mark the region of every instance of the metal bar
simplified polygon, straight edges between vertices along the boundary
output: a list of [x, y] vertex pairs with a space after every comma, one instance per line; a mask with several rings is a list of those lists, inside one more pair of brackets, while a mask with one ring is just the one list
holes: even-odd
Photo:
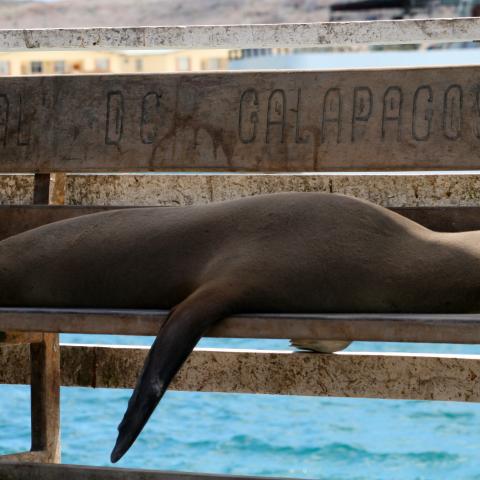
[[423, 42], [447, 42], [480, 40], [480, 18], [461, 18], [334, 22], [283, 24], [210, 25], [202, 26], [155, 26], [131, 27], [75, 28], [0, 30], [0, 51], [17, 50], [107, 49], [165, 49], [210, 48], [233, 49], [286, 47], [294, 48], [332, 46], [396, 44], [411, 44]]
[[[261, 314], [235, 315], [224, 320], [207, 332], [205, 336], [214, 337], [245, 338], [306, 338], [328, 340], [349, 340], [399, 342], [419, 342], [480, 344], [480, 314], [382, 314], [378, 313], [328, 314], [319, 314]], [[113, 334], [130, 335], [156, 335], [168, 312], [160, 310], [59, 309], [58, 309], [42, 308], [0, 308], [0, 331], [40, 331], [58, 333]]]
[[[97, 467], [80, 466], [76, 465], [62, 465], [6, 464], [0, 466], [0, 479], [5, 480], [63, 480], [67, 479], [72, 480], [265, 480], [266, 477], [262, 477], [208, 474], [156, 471], [150, 470], [128, 469]], [[272, 480], [276, 479], [281, 480], [279, 477], [267, 477]]]

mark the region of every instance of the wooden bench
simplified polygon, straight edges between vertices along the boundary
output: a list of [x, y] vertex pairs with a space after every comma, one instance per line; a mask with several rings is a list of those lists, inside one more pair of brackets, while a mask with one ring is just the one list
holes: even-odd
[[[64, 206], [69, 172], [261, 172], [266, 173], [470, 170], [480, 169], [480, 88], [478, 84], [480, 67], [466, 67], [308, 72], [257, 72], [0, 78], [0, 173], [34, 173], [33, 204], [0, 206], [0, 239], [45, 223], [114, 207], [110, 205]], [[131, 387], [145, 354], [145, 349], [128, 350], [129, 369], [123, 368], [128, 356], [121, 347], [58, 346], [59, 332], [154, 335], [167, 312], [153, 311], [75, 310], [0, 308], [0, 341], [0, 383], [32, 383], [32, 451], [0, 457], [0, 477], [10, 479], [37, 478], [119, 478], [187, 478], [181, 474], [151, 473], [147, 476], [129, 471], [41, 465], [60, 461], [59, 424], [59, 385]], [[480, 374], [480, 358], [462, 356], [347, 354], [330, 355], [197, 350], [190, 358], [171, 388], [190, 390], [480, 401], [480, 389], [471, 379]], [[313, 46], [359, 43], [370, 44], [468, 40], [480, 38], [479, 19], [456, 19], [293, 25], [15, 31], [0, 32], [0, 48], [145, 48]], [[252, 338], [316, 338], [338, 340], [480, 343], [480, 315], [352, 315], [241, 315], [227, 319], [208, 333], [212, 336]], [[480, 229], [480, 208], [475, 203], [464, 206], [453, 202], [452, 206], [395, 207], [398, 212], [441, 232]], [[393, 386], [382, 379], [391, 371], [398, 373], [399, 385]], [[333, 179], [319, 186], [301, 188], [335, 191]], [[334, 382], [318, 375], [323, 370], [336, 373]], [[231, 364], [231, 377], [214, 367]], [[246, 374], [260, 363], [265, 367], [254, 376]], [[415, 382], [408, 378], [413, 370], [418, 375]]]

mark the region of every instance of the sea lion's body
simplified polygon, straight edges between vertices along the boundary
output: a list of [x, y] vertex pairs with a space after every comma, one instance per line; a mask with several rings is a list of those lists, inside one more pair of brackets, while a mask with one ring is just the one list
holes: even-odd
[[370, 203], [344, 196], [324, 194], [280, 194], [200, 206], [177, 208], [145, 208], [110, 211], [54, 223], [0, 241], [0, 304], [4, 306], [157, 308], [171, 309], [203, 285], [211, 284], [223, 291], [233, 289], [242, 311], [297, 312], [389, 312], [475, 311], [480, 304], [480, 233], [448, 234], [433, 232], [399, 215]]
[[0, 241], [0, 306], [15, 306], [156, 308], [173, 309], [155, 343], [122, 425], [113, 460], [117, 460], [133, 442], [161, 397], [171, 379], [202, 334], [212, 324], [233, 312], [480, 312], [480, 231], [451, 234], [433, 232], [401, 216], [367, 202], [339, 195], [293, 193], [262, 196], [208, 205], [179, 208], [148, 208], [111, 211], [54, 223]]

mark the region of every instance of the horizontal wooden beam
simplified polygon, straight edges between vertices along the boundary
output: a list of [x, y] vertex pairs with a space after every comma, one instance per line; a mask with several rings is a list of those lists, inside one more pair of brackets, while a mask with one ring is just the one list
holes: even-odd
[[183, 171], [301, 172], [338, 171], [439, 170], [480, 169], [480, 91], [478, 87], [479, 67], [420, 68], [293, 72], [237, 72], [190, 74], [136, 75], [104, 75], [0, 78], [0, 172], [82, 172]]
[[[389, 353], [359, 353], [323, 354], [302, 352], [203, 349], [195, 349], [171, 385], [171, 389], [185, 391], [222, 392], [344, 397], [456, 401], [480, 402], [480, 383], [474, 379], [480, 377], [480, 356]], [[148, 351], [148, 347], [134, 347], [79, 345], [61, 345], [62, 386], [117, 388], [133, 388]], [[22, 384], [29, 382], [28, 350], [19, 346], [0, 346], [0, 383], [13, 384]]]
[[5, 332], [0, 331], [0, 344], [23, 344], [40, 343], [43, 341], [44, 337], [43, 333], [37, 332], [17, 332], [13, 331]]
[[390, 209], [422, 225], [435, 231], [444, 232], [455, 232], [476, 230], [480, 230], [480, 207], [398, 207]]
[[76, 206], [27, 205], [0, 205], [0, 240], [19, 233], [53, 222], [88, 214], [95, 213], [110, 209], [117, 209], [123, 207], [108, 207], [96, 206], [92, 207]]
[[26, 464], [0, 464], [0, 479], [5, 480], [63, 480], [67, 479], [72, 480], [265, 480], [266, 477], [260, 477], [193, 473], [171, 472], [147, 470], [82, 466], [76, 465], [48, 465]]
[[[66, 206], [0, 205], [0, 240], [19, 233], [50, 223], [87, 214], [122, 208], [132, 208], [134, 207], [102, 206]], [[392, 210], [433, 230], [447, 232], [474, 230], [480, 230], [480, 207], [405, 207], [401, 208], [392, 208]], [[157, 207], [161, 208], [176, 208], [174, 207]]]
[[[320, 314], [260, 314], [238, 315], [227, 318], [207, 332], [204, 336], [215, 337], [242, 338], [314, 339], [331, 340], [448, 343], [480, 344], [480, 314]], [[0, 331], [39, 331], [57, 333], [112, 334], [127, 335], [156, 335], [159, 328], [167, 318], [168, 312], [160, 310], [118, 310], [96, 309], [0, 308]]]
[[214, 48], [231, 49], [293, 47], [291, 48], [354, 45], [409, 44], [427, 42], [449, 42], [478, 40], [480, 36], [480, 22], [478, 18], [453, 18], [449, 19], [419, 19], [375, 21], [329, 22], [282, 24], [209, 25], [201, 26], [158, 26], [136, 27], [36, 29], [0, 30], [0, 50], [45, 50], [82, 49], [95, 50], [189, 48]]

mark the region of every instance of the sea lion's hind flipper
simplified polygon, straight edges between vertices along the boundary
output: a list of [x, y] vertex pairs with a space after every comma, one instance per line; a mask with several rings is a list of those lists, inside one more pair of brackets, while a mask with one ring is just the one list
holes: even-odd
[[134, 391], [129, 401], [126, 412], [118, 428], [119, 434], [114, 448], [111, 454], [111, 460], [114, 464], [126, 453], [138, 436], [165, 392], [173, 378], [195, 346], [204, 332], [212, 325], [229, 314], [229, 304], [226, 298], [217, 291], [201, 287], [172, 310], [159, 332], [151, 348]]

